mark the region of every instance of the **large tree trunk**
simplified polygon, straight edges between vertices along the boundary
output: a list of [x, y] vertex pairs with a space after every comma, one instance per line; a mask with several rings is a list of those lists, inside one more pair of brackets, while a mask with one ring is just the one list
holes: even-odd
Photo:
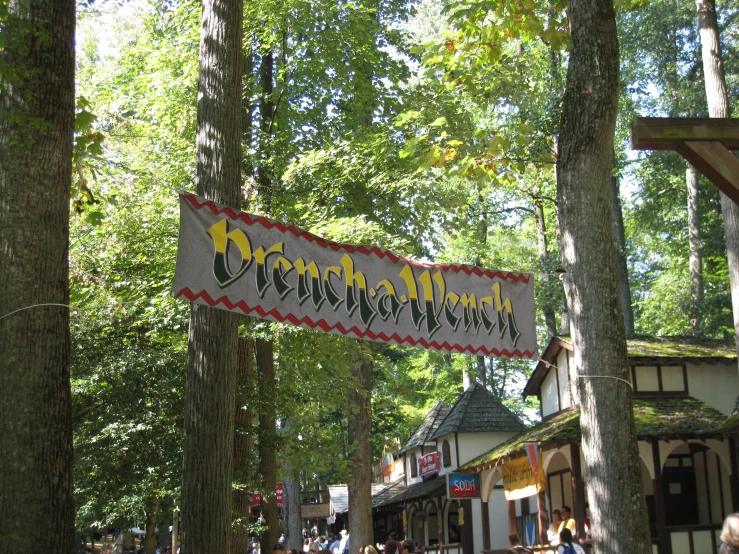
[[358, 385], [349, 391], [348, 439], [350, 448], [349, 461], [351, 472], [351, 479], [348, 486], [349, 516], [350, 552], [356, 552], [361, 545], [373, 544], [373, 530], [371, 500], [372, 453], [371, 444], [371, 402], [372, 360], [360, 358], [354, 362], [353, 373]]
[[252, 425], [252, 411], [251, 404], [253, 396], [253, 338], [239, 338], [238, 369], [238, 383], [236, 399], [234, 450], [234, 473], [235, 481], [240, 484], [234, 491], [234, 533], [232, 545], [232, 551], [237, 554], [243, 554], [247, 550], [249, 539], [248, 529], [252, 496], [251, 471], [251, 457], [253, 430]]
[[279, 527], [278, 512], [275, 495], [276, 483], [276, 398], [275, 394], [276, 386], [273, 345], [272, 341], [261, 339], [256, 339], [257, 381], [257, 393], [259, 400], [259, 410], [257, 438], [258, 444], [260, 481], [263, 491], [261, 503], [261, 514], [265, 521], [266, 528], [260, 535], [260, 545], [264, 552], [268, 551], [278, 540]]
[[[541, 267], [545, 273], [542, 277], [542, 282], [549, 282], [549, 276], [545, 274], [548, 267], [548, 247], [546, 233], [546, 226], [543, 205], [539, 200], [534, 203], [534, 212], [537, 228], [537, 237], [538, 255]], [[555, 313], [553, 308], [548, 302], [542, 307], [547, 333], [547, 338], [549, 339], [557, 334], [557, 330]]]
[[[625, 330], [627, 335], [634, 335], [634, 318], [632, 306], [628, 270], [625, 251], [626, 243], [622, 208], [620, 199], [619, 180], [616, 174], [612, 170], [611, 181], [611, 219], [615, 253], [618, 283]], [[615, 149], [612, 153], [613, 170], [616, 166]]]
[[[592, 517], [599, 524], [593, 527], [593, 549], [601, 554], [649, 554], [652, 550], [637, 447], [630, 386], [625, 382], [629, 377], [624, 326], [616, 272], [611, 221], [610, 183], [613, 141], [618, 101], [619, 73], [619, 56], [613, 3], [609, 0], [571, 0], [569, 6], [572, 46], [560, 130], [560, 149], [557, 186], [560, 245], [575, 353], [571, 377], [576, 399], [581, 409], [582, 442]], [[584, 506], [575, 505], [575, 516], [580, 522], [584, 516]]]
[[283, 509], [285, 524], [285, 535], [286, 539], [285, 543], [288, 550], [294, 549], [300, 552], [302, 549], [302, 541], [300, 507], [300, 480], [298, 474], [291, 475], [286, 476], [283, 482]]
[[[723, 67], [715, 4], [714, 0], [696, 0], [698, 23], [700, 34], [706, 93], [709, 115], [718, 118], [727, 118], [731, 116]], [[721, 201], [727, 252], [735, 334], [737, 348], [739, 352], [739, 206], [722, 193]]]
[[[214, 552], [230, 554], [232, 531], [232, 495], [234, 435], [234, 415], [238, 345], [238, 314], [194, 304], [191, 308], [185, 407], [182, 496], [182, 550], [191, 554]], [[203, 6], [201, 31], [198, 97], [198, 130], [196, 140], [196, 189], [199, 194], [220, 203], [232, 206], [240, 206], [242, 113], [241, 101], [243, 1], [207, 0]]]
[[74, 550], [74, 509], [72, 493], [72, 469], [73, 457], [69, 360], [70, 356], [68, 270], [69, 214], [75, 105], [74, 90], [75, 1], [9, 1], [2, 31], [4, 43], [0, 51], [0, 64], [14, 70], [0, 76], [0, 391], [0, 532], [4, 551], [20, 554], [43, 552], [70, 553]]
[[697, 171], [692, 165], [688, 164], [686, 170], [686, 180], [688, 200], [689, 260], [690, 279], [691, 285], [690, 326], [691, 334], [695, 335], [700, 334], [701, 313], [703, 297], [703, 289], [701, 243], [701, 230], [700, 225], [701, 217], [699, 201], [699, 176]]

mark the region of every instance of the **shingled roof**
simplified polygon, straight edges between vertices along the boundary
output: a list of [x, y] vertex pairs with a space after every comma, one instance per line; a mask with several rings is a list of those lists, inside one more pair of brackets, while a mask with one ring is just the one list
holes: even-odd
[[373, 507], [378, 507], [390, 505], [426, 497], [432, 497], [437, 496], [446, 490], [446, 479], [437, 476], [429, 480], [411, 486], [404, 489], [400, 489], [398, 493], [382, 500], [376, 504], [373, 503]]
[[523, 422], [490, 393], [484, 386], [476, 382], [462, 393], [449, 413], [430, 438], [434, 440], [442, 436], [452, 433], [500, 432], [523, 432], [526, 428]]
[[422, 422], [405, 442], [400, 449], [399, 454], [413, 448], [425, 446], [435, 446], [432, 436], [446, 416], [447, 416], [452, 408], [450, 405], [442, 401], [438, 401], [427, 414]]
[[[724, 424], [725, 417], [721, 412], [690, 396], [678, 397], [649, 397], [633, 399], [633, 410], [637, 437], [642, 440], [655, 437], [670, 439], [703, 438], [717, 434]], [[580, 414], [578, 408], [563, 412], [544, 421], [465, 464], [459, 469], [463, 471], [479, 471], [486, 467], [492, 467], [503, 457], [523, 455], [525, 443], [536, 442], [540, 447], [581, 441]]]

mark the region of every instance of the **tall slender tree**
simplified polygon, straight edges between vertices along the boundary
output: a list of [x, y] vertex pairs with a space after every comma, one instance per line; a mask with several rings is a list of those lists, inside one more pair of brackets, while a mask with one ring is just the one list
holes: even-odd
[[[640, 461], [637, 446], [628, 373], [625, 334], [617, 281], [611, 224], [610, 178], [613, 141], [618, 103], [619, 73], [619, 53], [613, 4], [610, 0], [572, 0], [569, 5], [572, 46], [561, 118], [557, 188], [560, 246], [575, 354], [572, 378], [581, 409], [582, 444], [592, 513], [599, 525], [593, 529], [594, 550], [604, 554], [628, 552], [638, 554], [651, 552], [646, 506], [642, 492]], [[577, 516], [582, 521], [584, 507], [576, 506]]]
[[[186, 390], [182, 494], [182, 547], [185, 552], [230, 552], [232, 533], [232, 494], [234, 431], [234, 413], [238, 352], [238, 315], [205, 306], [193, 305], [191, 309]], [[199, 194], [220, 203], [233, 206], [240, 205], [241, 175], [242, 101], [241, 97], [243, 0], [207, 0], [203, 3], [199, 60], [198, 106], [196, 148], [196, 189]]]
[[72, 423], [71, 418], [68, 250], [69, 236], [69, 212], [75, 112], [74, 63], [75, 1], [28, 0], [3, 2], [0, 12], [0, 384], [4, 392], [0, 398], [0, 524], [4, 547], [13, 553], [73, 552], [74, 512], [72, 493]]
[[[731, 114], [722, 56], [715, 0], [696, 0], [697, 15], [701, 46], [706, 97], [710, 117], [729, 118]], [[721, 194], [721, 209], [724, 220], [724, 227], [732, 302], [733, 318], [737, 347], [739, 351], [739, 206], [725, 195]]]

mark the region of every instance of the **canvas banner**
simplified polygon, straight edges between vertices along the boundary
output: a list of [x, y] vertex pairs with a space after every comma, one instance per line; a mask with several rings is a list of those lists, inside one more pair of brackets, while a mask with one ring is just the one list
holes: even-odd
[[467, 265], [422, 263], [406, 259], [378, 246], [361, 246], [331, 242], [289, 225], [217, 204], [192, 194], [182, 194], [180, 198], [181, 221], [173, 295], [198, 303], [252, 316], [361, 339], [440, 350], [501, 357], [534, 358], [537, 350], [535, 328], [534, 284], [531, 274], [495, 271]]
[[546, 490], [546, 480], [543, 470], [543, 465], [541, 462], [541, 455], [539, 452], [538, 457], [538, 462], [534, 465], [537, 469], [537, 473], [534, 472], [528, 456], [515, 459], [502, 465], [503, 483], [505, 496], [507, 500], [514, 500], [524, 498]]

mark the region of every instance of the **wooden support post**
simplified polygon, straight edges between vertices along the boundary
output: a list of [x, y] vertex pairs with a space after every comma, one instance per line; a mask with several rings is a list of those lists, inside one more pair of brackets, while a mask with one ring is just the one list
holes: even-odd
[[584, 538], [585, 498], [582, 474], [582, 465], [580, 461], [580, 446], [576, 443], [570, 443], [571, 464], [572, 494], [574, 506], [572, 507], [573, 511], [572, 515], [576, 521], [577, 539], [580, 540]]
[[661, 462], [660, 457], [658, 440], [652, 441], [652, 450], [654, 470], [653, 488], [653, 492], [655, 499], [655, 507], [656, 523], [658, 539], [658, 554], [671, 554], [671, 540], [666, 528], [665, 511], [663, 491]]
[[517, 533], [516, 517], [516, 513], [515, 500], [507, 500], [508, 510], [508, 520], [509, 534]]
[[539, 544], [548, 544], [548, 539], [547, 532], [549, 525], [549, 519], [546, 507], [546, 492], [539, 492], [537, 495], [538, 522], [539, 526]]
[[730, 481], [731, 499], [732, 512], [739, 512], [739, 466], [737, 450], [737, 442], [735, 438], [731, 437], [729, 440], [729, 446], [731, 469]]
[[489, 513], [489, 503], [483, 500], [482, 505], [482, 517], [483, 545], [483, 550], [489, 550], [491, 547], [490, 526]]

